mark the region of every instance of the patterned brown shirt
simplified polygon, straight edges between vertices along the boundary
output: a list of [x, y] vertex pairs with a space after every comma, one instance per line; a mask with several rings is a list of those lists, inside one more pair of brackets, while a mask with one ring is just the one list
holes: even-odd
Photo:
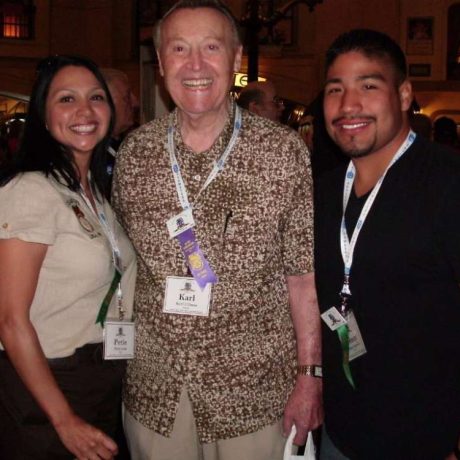
[[285, 276], [313, 272], [313, 226], [312, 187], [307, 149], [296, 133], [288, 128], [243, 111], [243, 127], [223, 171], [200, 196], [194, 206], [195, 232], [201, 248], [219, 279], [212, 291], [212, 302], [209, 318], [162, 313], [166, 276], [187, 276], [187, 270], [178, 242], [169, 238], [166, 221], [181, 211], [173, 178], [167, 146], [167, 131], [169, 119], [176, 125], [175, 138], [176, 154], [191, 203], [208, 176], [214, 161], [219, 158], [231, 137], [233, 121], [231, 116], [220, 136], [208, 151], [196, 154], [183, 143], [177, 124], [177, 113], [153, 121], [141, 127], [127, 138], [118, 155], [114, 191], [114, 206], [138, 253], [139, 270], [135, 297], [136, 357], [129, 365], [123, 399], [129, 412], [145, 426], [167, 437], [172, 430], [181, 391], [185, 384], [191, 401], [201, 442], [209, 442], [251, 433], [279, 420], [295, 380], [296, 351]]

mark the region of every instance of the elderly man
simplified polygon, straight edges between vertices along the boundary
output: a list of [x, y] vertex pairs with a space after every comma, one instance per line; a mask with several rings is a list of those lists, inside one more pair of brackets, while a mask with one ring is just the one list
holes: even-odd
[[325, 426], [321, 456], [323, 460], [459, 459], [460, 409], [460, 333], [460, 238], [458, 228], [458, 212], [460, 208], [460, 163], [457, 155], [416, 135], [410, 128], [408, 113], [412, 100], [412, 89], [407, 77], [405, 56], [399, 46], [389, 36], [376, 31], [359, 29], [340, 35], [329, 48], [326, 58], [326, 81], [324, 97], [324, 116], [328, 133], [349, 159], [349, 164], [324, 174], [317, 189], [316, 240], [316, 272], [319, 300], [324, 319], [323, 336]]
[[283, 101], [277, 96], [275, 86], [272, 82], [267, 80], [268, 81], [252, 82], [248, 83], [248, 85], [242, 89], [238, 99], [238, 105], [260, 116], [279, 122], [284, 108]]
[[140, 266], [136, 298], [137, 347], [135, 358], [129, 367], [124, 395], [126, 432], [132, 456], [137, 459], [161, 459], [279, 460], [282, 456], [284, 435], [295, 425], [298, 433], [295, 441], [302, 444], [308, 431], [321, 423], [321, 380], [316, 377], [320, 371], [319, 320], [313, 276], [312, 194], [307, 152], [302, 140], [291, 130], [242, 110], [228, 98], [234, 72], [239, 69], [242, 53], [234, 18], [224, 5], [214, 0], [180, 1], [164, 16], [154, 35], [162, 76], [178, 109], [143, 126], [127, 137], [122, 147], [115, 175], [114, 204], [138, 253]]

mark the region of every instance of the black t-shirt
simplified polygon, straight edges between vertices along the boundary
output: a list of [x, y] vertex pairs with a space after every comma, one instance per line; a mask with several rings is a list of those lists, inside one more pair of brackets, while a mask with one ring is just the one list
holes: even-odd
[[[389, 171], [362, 228], [355, 250], [350, 280], [353, 308], [368, 352], [350, 363], [353, 377], [357, 387], [354, 391], [343, 374], [341, 349], [338, 336], [323, 323], [323, 352], [324, 394], [327, 431], [336, 446], [349, 458], [370, 460], [379, 459], [442, 459], [455, 446], [460, 431], [460, 218], [460, 158], [418, 137], [414, 143]], [[318, 185], [315, 231], [317, 289], [321, 312], [338, 305], [343, 278], [343, 263], [340, 250], [340, 229], [345, 166], [324, 175]], [[367, 197], [357, 198], [352, 192], [347, 210], [347, 225], [354, 224]]]

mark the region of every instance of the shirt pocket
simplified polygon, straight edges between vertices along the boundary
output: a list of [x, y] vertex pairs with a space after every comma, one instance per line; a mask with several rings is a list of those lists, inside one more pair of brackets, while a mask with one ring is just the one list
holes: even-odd
[[247, 208], [237, 210], [226, 216], [225, 220], [223, 236], [223, 258], [225, 271], [234, 276], [239, 274], [257, 276], [262, 275], [271, 271], [277, 263], [277, 256], [279, 253], [280, 244], [276, 221], [267, 209], [265, 213], [259, 209]]

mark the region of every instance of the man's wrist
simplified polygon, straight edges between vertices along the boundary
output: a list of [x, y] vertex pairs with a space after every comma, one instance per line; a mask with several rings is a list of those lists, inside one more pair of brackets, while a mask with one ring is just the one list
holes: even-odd
[[322, 366], [314, 364], [306, 364], [302, 365], [298, 365], [297, 368], [297, 375], [311, 376], [314, 377], [318, 378], [322, 378]]

